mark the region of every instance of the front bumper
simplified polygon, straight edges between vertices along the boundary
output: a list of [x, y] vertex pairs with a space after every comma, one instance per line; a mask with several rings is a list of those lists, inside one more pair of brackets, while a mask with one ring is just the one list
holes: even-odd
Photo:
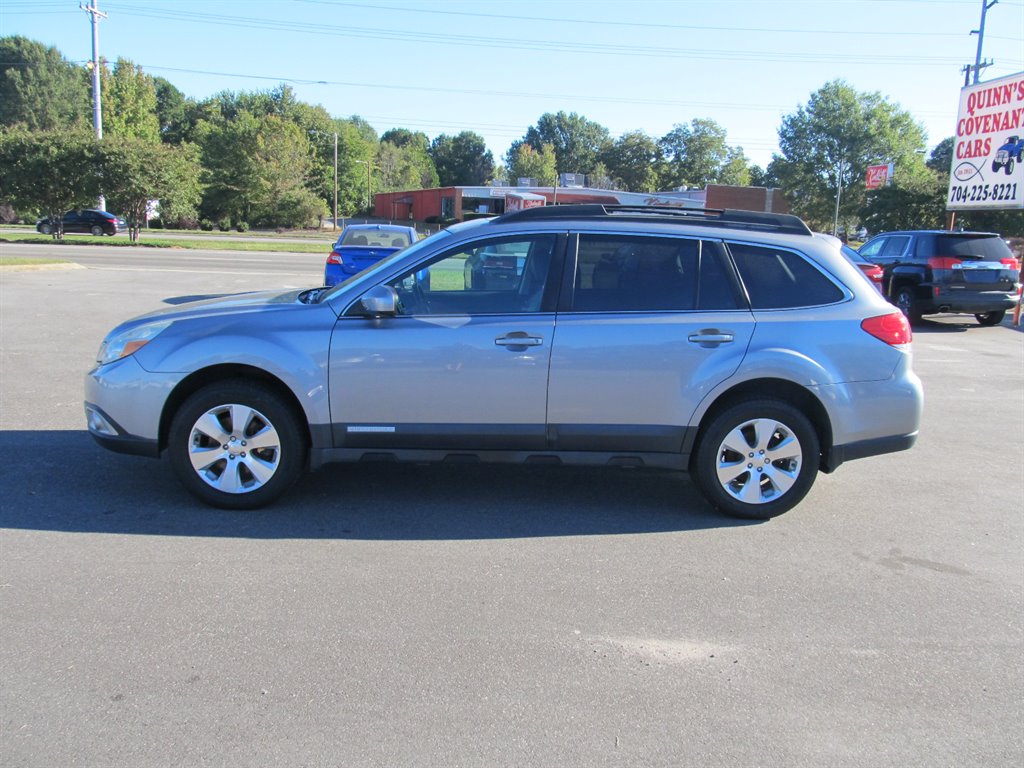
[[160, 420], [168, 397], [183, 374], [152, 373], [143, 369], [132, 356], [103, 366], [97, 366], [86, 375], [84, 388], [85, 412], [89, 432], [100, 445], [115, 452], [154, 457], [160, 453]]

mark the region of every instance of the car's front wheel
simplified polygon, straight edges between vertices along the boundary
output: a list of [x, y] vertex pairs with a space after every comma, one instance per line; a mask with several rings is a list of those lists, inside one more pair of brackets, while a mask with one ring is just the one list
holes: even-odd
[[1002, 322], [1006, 314], [1005, 310], [1001, 310], [984, 313], [974, 314], [978, 323], [984, 326], [992, 326], [997, 325]]
[[266, 505], [275, 499], [297, 480], [305, 466], [306, 442], [299, 421], [287, 402], [268, 388], [246, 381], [228, 381], [207, 386], [188, 398], [173, 417], [168, 436], [168, 452], [172, 467], [185, 488], [209, 505], [231, 509], [251, 509]]
[[784, 513], [799, 503], [813, 485], [820, 461], [820, 444], [814, 425], [799, 409], [782, 400], [770, 398], [736, 403], [714, 417], [701, 436], [691, 467], [695, 481], [709, 503], [727, 515], [749, 519], [767, 519]]
[[102, 236], [104, 233], [102, 226], [98, 225], [92, 225], [90, 229], [91, 234], [95, 236]]
[[1010, 158], [1007, 162], [1004, 167], [1004, 171], [1006, 175], [1011, 175], [1014, 169], [1015, 163], [1014, 159]]
[[41, 234], [48, 235], [52, 234], [53, 229], [50, 223], [46, 222], [39, 224], [38, 230]]

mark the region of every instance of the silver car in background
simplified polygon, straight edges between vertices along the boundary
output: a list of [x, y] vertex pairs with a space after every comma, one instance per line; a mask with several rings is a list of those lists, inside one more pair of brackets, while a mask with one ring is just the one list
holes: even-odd
[[793, 216], [744, 212], [585, 205], [538, 208], [453, 226], [328, 289], [240, 295], [174, 307], [125, 322], [107, 336], [85, 384], [87, 423], [96, 441], [113, 450], [156, 457], [165, 453], [184, 487], [209, 504], [242, 510], [267, 504], [293, 484], [306, 468], [374, 459], [579, 464], [688, 470], [710, 504], [728, 515], [763, 519], [785, 512], [804, 498], [819, 471], [831, 472], [848, 460], [910, 448], [916, 439], [923, 401], [921, 383], [912, 370], [910, 326], [850, 262]]

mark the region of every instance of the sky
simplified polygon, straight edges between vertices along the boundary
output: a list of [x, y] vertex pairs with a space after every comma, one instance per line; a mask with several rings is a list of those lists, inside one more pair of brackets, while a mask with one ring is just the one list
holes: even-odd
[[[638, 129], [656, 138], [696, 118], [711, 118], [727, 129], [729, 146], [741, 146], [750, 160], [764, 168], [778, 150], [778, 126], [825, 83], [840, 78], [860, 92], [878, 92], [907, 111], [926, 129], [929, 150], [954, 131], [964, 65], [975, 61], [983, 0], [429, 0], [94, 0], [107, 17], [100, 22], [99, 51], [106, 60], [130, 59], [150, 74], [166, 78], [188, 96], [201, 100], [222, 91], [259, 91], [288, 83], [301, 101], [322, 105], [334, 117], [362, 116], [381, 133], [396, 126], [425, 132], [430, 138], [471, 129], [484, 137], [496, 161], [546, 112], [576, 112], [607, 127], [613, 137]], [[57, 48], [70, 61], [83, 64], [92, 57], [91, 22], [76, 0], [0, 0], [0, 36], [21, 35]], [[1024, 71], [1024, 0], [999, 0], [987, 13], [982, 59], [995, 61], [981, 73], [981, 82]]]

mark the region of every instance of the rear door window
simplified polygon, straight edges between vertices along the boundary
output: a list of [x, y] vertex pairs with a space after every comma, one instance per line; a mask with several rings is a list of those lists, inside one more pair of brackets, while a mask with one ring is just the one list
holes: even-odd
[[729, 247], [749, 296], [752, 309], [782, 309], [825, 305], [843, 300], [843, 292], [823, 273], [802, 256], [794, 252], [767, 247], [732, 243]]
[[632, 312], [687, 311], [699, 309], [735, 309], [737, 305], [735, 290], [718, 246], [693, 239], [647, 236], [581, 234], [579, 238], [570, 309], [582, 312]]

